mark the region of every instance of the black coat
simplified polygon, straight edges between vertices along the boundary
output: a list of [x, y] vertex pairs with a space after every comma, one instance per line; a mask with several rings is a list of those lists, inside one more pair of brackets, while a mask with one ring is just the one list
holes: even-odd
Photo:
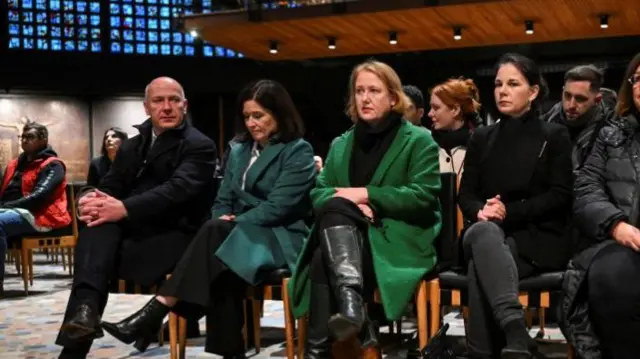
[[[477, 214], [483, 207], [488, 199], [500, 194], [506, 208], [506, 217], [501, 225], [507, 236], [514, 237], [520, 257], [539, 268], [547, 270], [564, 269], [569, 258], [570, 242], [568, 234], [568, 226], [571, 208], [572, 169], [571, 160], [571, 146], [566, 127], [541, 121], [537, 117], [531, 116], [521, 126], [518, 133], [519, 143], [507, 153], [492, 150], [501, 129], [501, 123], [476, 129], [469, 140], [460, 188], [459, 205], [468, 224], [477, 221]], [[508, 168], [494, 169], [490, 161], [504, 160], [506, 155], [509, 162]], [[512, 118], [505, 121], [517, 121]]]
[[111, 161], [107, 156], [103, 155], [93, 159], [90, 164], [87, 179], [87, 186], [98, 186], [102, 178], [107, 174], [110, 169], [111, 165]]
[[589, 247], [580, 253], [571, 261], [563, 283], [563, 296], [560, 311], [560, 327], [569, 343], [573, 345], [579, 357], [586, 359], [600, 359], [602, 355], [599, 348], [599, 343], [589, 319], [588, 296], [586, 284], [590, 265], [600, 251], [610, 245], [615, 245], [610, 234], [615, 223], [623, 219], [636, 227], [640, 225], [638, 212], [640, 180], [640, 143], [637, 139], [639, 123], [633, 114], [624, 118], [611, 121], [599, 133], [591, 153], [578, 175], [574, 188], [575, 199], [574, 206], [574, 223], [585, 240], [581, 244]]
[[152, 130], [151, 121], [147, 121], [137, 127], [140, 134], [123, 142], [109, 171], [101, 181], [97, 188], [123, 201], [129, 216], [122, 222], [124, 241], [121, 249], [118, 273], [120, 277], [142, 284], [150, 284], [159, 279], [171, 269], [179, 259], [198, 229], [209, 217], [215, 194], [213, 176], [215, 166], [216, 150], [214, 142], [185, 121], [176, 129], [167, 131], [158, 136], [152, 148], [148, 150]]

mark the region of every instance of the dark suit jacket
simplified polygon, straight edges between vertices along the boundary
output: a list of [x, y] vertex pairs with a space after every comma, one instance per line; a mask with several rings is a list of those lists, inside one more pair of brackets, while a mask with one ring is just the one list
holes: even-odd
[[[515, 238], [520, 257], [542, 269], [564, 269], [568, 260], [571, 243], [568, 233], [568, 226], [571, 213], [572, 191], [572, 172], [571, 153], [572, 149], [567, 130], [564, 126], [544, 122], [533, 116], [525, 122], [522, 129], [524, 134], [517, 150], [517, 160], [513, 153], [492, 153], [500, 127], [499, 123], [476, 130], [469, 141], [460, 188], [459, 201], [460, 207], [468, 223], [477, 222], [477, 212], [482, 209], [486, 200], [500, 194], [506, 208], [506, 217], [501, 225], [507, 235]], [[511, 165], [509, 171], [491, 172], [486, 169], [489, 161], [495, 160], [499, 156], [509, 156], [516, 162]], [[496, 183], [496, 178], [509, 177], [509, 189], [501, 188]]]
[[194, 234], [209, 217], [215, 194], [213, 192], [216, 151], [214, 142], [185, 121], [178, 128], [167, 131], [157, 137], [153, 147], [149, 149], [152, 128], [151, 121], [147, 121], [137, 127], [140, 134], [123, 142], [109, 171], [100, 182], [99, 189], [123, 201], [129, 216], [120, 223], [124, 240], [121, 247], [118, 276], [142, 284], [150, 284], [170, 271], [183, 254]]

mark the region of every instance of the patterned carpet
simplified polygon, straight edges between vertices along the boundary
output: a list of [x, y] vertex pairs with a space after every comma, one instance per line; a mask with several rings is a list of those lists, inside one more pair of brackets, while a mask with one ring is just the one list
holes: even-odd
[[[34, 285], [29, 288], [30, 296], [24, 296], [22, 279], [16, 275], [15, 265], [11, 263], [6, 265], [5, 298], [0, 300], [0, 359], [37, 358], [57, 358], [61, 349], [54, 342], [66, 306], [71, 280], [67, 271], [63, 269], [62, 264], [54, 264], [42, 254], [36, 254], [34, 258]], [[258, 355], [252, 348], [246, 355], [251, 358], [285, 358], [284, 346], [283, 313], [281, 302], [267, 301], [264, 308], [264, 315], [261, 321], [262, 333], [261, 343], [263, 348]], [[133, 347], [122, 344], [106, 333], [105, 337], [94, 343], [89, 358], [169, 358], [169, 344], [159, 347], [154, 343], [144, 354], [138, 353]], [[120, 319], [142, 306], [151, 297], [143, 295], [115, 294], [110, 296], [104, 319], [109, 321]], [[384, 358], [397, 359], [405, 358], [407, 339], [411, 337], [415, 329], [414, 323], [406, 320], [403, 324], [403, 337], [389, 335], [387, 329], [383, 327]], [[216, 358], [217, 356], [203, 352], [205, 336], [188, 341], [187, 358]], [[445, 316], [445, 321], [450, 323], [449, 334], [461, 338], [464, 334], [464, 326], [458, 313], [454, 312]], [[553, 358], [566, 358], [566, 344], [543, 344], [541, 348]], [[557, 328], [550, 327], [546, 331], [546, 339], [556, 342], [562, 341], [562, 336]], [[201, 331], [204, 335], [205, 327], [204, 318], [200, 323]], [[536, 334], [538, 330], [534, 326], [532, 336]]]

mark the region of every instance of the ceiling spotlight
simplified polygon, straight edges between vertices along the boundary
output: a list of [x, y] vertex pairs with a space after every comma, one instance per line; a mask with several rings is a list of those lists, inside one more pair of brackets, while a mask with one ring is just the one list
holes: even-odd
[[269, 52], [272, 54], [277, 54], [278, 52], [278, 42], [276, 41], [271, 41], [270, 44], [270, 48]]
[[603, 15], [600, 15], [600, 28], [605, 29], [607, 29], [609, 26], [608, 21], [609, 19], [609, 15], [605, 14], [601, 14]]
[[334, 37], [329, 37], [328, 40], [328, 48], [332, 50], [334, 50], [336, 47], [336, 38]]
[[525, 32], [527, 35], [531, 35], [534, 34], [534, 25], [533, 21], [528, 20], [526, 21], [525, 22]]
[[389, 34], [389, 44], [394, 45], [396, 45], [398, 43], [397, 36], [397, 32], [395, 31], [390, 31]]
[[460, 27], [454, 27], [453, 31], [454, 33], [454, 37], [453, 35], [454, 40], [458, 41], [462, 39], [462, 28]]
[[190, 32], [190, 36], [194, 38], [197, 38], [199, 34], [198, 34], [197, 30], [193, 29]]

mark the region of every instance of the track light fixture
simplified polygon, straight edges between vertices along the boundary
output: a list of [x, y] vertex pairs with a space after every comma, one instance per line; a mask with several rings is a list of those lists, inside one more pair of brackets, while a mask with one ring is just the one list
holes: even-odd
[[453, 29], [454, 36], [453, 34], [453, 36], [454, 40], [458, 41], [462, 39], [462, 28], [458, 26], [455, 26]]
[[604, 14], [600, 15], [600, 28], [605, 29], [607, 29], [609, 26], [609, 15], [607, 14]]
[[273, 40], [271, 41], [270, 42], [270, 48], [269, 52], [272, 54], [277, 54], [278, 52], [278, 42], [274, 40]]
[[525, 22], [525, 32], [527, 35], [531, 35], [534, 34], [534, 25], [533, 21], [529, 20], [528, 20], [526, 21]]
[[397, 32], [395, 31], [390, 31], [389, 34], [389, 44], [394, 45], [396, 45], [398, 43], [397, 36]]
[[334, 50], [336, 47], [336, 38], [334, 37], [328, 37], [328, 48], [332, 50]]

